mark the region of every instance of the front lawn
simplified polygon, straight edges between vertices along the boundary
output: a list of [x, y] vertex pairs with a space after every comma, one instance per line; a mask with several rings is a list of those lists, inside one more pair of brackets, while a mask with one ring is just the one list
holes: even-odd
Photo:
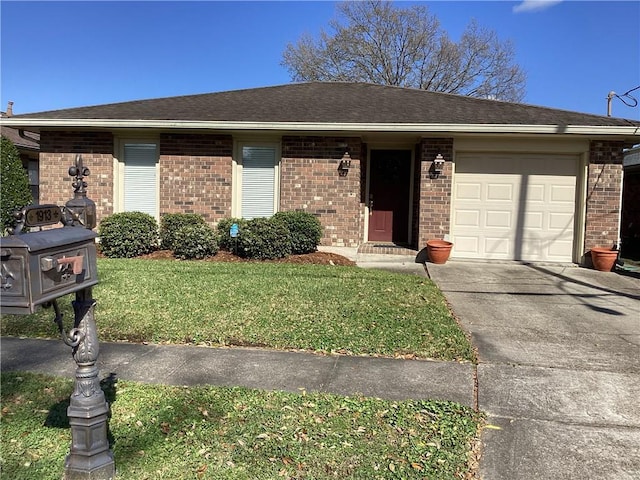
[[[96, 317], [101, 341], [116, 341], [202, 344], [215, 346], [228, 345], [261, 346], [278, 349], [298, 349], [359, 355], [410, 356], [447, 360], [473, 360], [472, 347], [448, 310], [444, 297], [428, 278], [349, 267], [268, 263], [234, 263], [131, 259], [98, 259], [99, 283], [94, 289], [94, 297], [97, 301]], [[52, 310], [41, 309], [37, 314], [26, 316], [2, 315], [2, 335], [38, 337], [57, 337]], [[70, 303], [72, 295], [60, 300], [68, 329], [73, 315]]]
[[[115, 384], [104, 383], [103, 389], [111, 406], [109, 430], [117, 468], [116, 480], [171, 479], [368, 479], [452, 479], [469, 478], [481, 416], [466, 407], [450, 402], [416, 401], [393, 402], [378, 399], [319, 394], [268, 392], [241, 388], [157, 386], [120, 381]], [[26, 480], [61, 479], [65, 456], [69, 450], [70, 434], [66, 413], [72, 380], [28, 373], [2, 373], [0, 435], [2, 450], [1, 464], [2, 478]]]

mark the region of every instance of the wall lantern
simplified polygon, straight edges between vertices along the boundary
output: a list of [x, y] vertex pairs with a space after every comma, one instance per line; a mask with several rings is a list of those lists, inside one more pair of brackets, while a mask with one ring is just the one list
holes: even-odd
[[437, 154], [437, 155], [433, 161], [430, 171], [430, 179], [437, 179], [443, 171], [445, 160], [441, 154]]
[[338, 168], [340, 177], [341, 176], [346, 176], [348, 172], [351, 167], [351, 159], [350, 155], [349, 150], [350, 149], [346, 148], [343, 155], [342, 160], [341, 158]]

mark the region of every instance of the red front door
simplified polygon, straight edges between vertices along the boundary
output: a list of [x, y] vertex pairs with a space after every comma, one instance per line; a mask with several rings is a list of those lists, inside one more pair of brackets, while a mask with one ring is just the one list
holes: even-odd
[[403, 243], [408, 242], [408, 229], [410, 190], [411, 150], [372, 150], [370, 160], [369, 215], [368, 241]]

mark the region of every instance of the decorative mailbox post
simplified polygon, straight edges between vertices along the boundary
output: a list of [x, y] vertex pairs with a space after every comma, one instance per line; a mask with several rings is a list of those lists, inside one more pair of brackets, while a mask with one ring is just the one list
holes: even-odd
[[[89, 170], [82, 165], [82, 159], [78, 155], [75, 165], [68, 170], [73, 177], [74, 197], [62, 209], [56, 205], [28, 206], [15, 215], [19, 224], [9, 236], [0, 238], [1, 273], [0, 291], [1, 295], [0, 308], [5, 314], [27, 314], [35, 312], [37, 306], [54, 307], [56, 322], [64, 342], [72, 348], [72, 354], [77, 366], [74, 389], [67, 412], [72, 439], [69, 453], [65, 461], [64, 480], [107, 480], [115, 477], [115, 464], [107, 437], [108, 406], [101, 388], [96, 365], [99, 349], [94, 313], [96, 301], [92, 299], [92, 286], [98, 283], [95, 239], [96, 211], [94, 202], [87, 198], [84, 177], [89, 175]], [[57, 304], [57, 298], [75, 292], [73, 328], [67, 333], [64, 328], [62, 316]], [[24, 227], [35, 228], [62, 223], [61, 228], [22, 233]]]

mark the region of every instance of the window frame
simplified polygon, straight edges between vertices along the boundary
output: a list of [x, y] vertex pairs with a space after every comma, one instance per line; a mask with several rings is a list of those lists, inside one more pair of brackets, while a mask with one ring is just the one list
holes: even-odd
[[155, 144], [155, 156], [156, 160], [155, 167], [155, 213], [154, 217], [159, 223], [160, 219], [160, 146], [158, 137], [129, 137], [125, 136], [116, 138], [114, 152], [117, 152], [117, 156], [114, 156], [114, 193], [113, 212], [118, 213], [125, 212], [125, 172], [126, 168], [125, 149], [126, 145]]
[[245, 147], [264, 148], [272, 148], [274, 151], [274, 160], [273, 213], [279, 212], [280, 203], [280, 168], [282, 159], [281, 156], [281, 142], [270, 140], [257, 140], [243, 139], [235, 142], [233, 159], [232, 196], [232, 217], [237, 218], [242, 218], [243, 182], [243, 164], [244, 158], [243, 153]]

